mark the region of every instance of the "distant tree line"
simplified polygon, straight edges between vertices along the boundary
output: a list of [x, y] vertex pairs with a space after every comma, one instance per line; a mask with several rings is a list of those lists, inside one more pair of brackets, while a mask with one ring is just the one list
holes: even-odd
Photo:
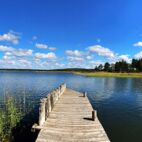
[[95, 67], [95, 71], [100, 71], [115, 72], [142, 72], [142, 59], [132, 59], [132, 62], [130, 63], [128, 63], [125, 61], [124, 60], [116, 62], [115, 64], [111, 64], [107, 62], [103, 65], [101, 64]]

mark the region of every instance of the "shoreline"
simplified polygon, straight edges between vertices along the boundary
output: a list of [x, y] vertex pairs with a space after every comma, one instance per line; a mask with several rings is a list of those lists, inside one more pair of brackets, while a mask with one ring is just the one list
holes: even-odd
[[101, 71], [103, 72], [86, 71], [77, 71], [73, 70], [75, 71], [71, 70], [42, 70], [26, 69], [0, 69], [0, 72], [51, 72], [66, 73], [70, 73], [83, 76], [92, 77], [110, 77], [125, 78], [142, 78], [142, 72], [132, 73], [133, 72], [127, 73], [111, 72], [105, 72]]
[[121, 73], [107, 72], [73, 72], [74, 74], [90, 77], [111, 77], [126, 78], [142, 78], [142, 73]]

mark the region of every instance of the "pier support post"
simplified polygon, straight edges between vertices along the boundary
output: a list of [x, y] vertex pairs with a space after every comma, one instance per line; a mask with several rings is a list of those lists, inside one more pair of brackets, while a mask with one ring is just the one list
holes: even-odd
[[83, 97], [86, 97], [87, 96], [87, 92], [84, 92]]
[[92, 121], [96, 121], [95, 120], [97, 116], [97, 113], [94, 109], [92, 112]]
[[42, 98], [44, 99], [41, 99], [40, 103], [39, 114], [39, 126], [43, 125], [44, 121], [45, 122], [46, 117], [46, 113], [45, 110], [46, 112], [45, 108], [46, 102], [46, 98]]

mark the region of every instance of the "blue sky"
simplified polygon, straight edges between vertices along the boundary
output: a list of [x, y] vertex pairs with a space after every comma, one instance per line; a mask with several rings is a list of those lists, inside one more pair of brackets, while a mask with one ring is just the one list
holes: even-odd
[[113, 63], [123, 59], [130, 63], [132, 58], [142, 58], [142, 8], [141, 10], [142, 0], [19, 0], [1, 0], [0, 7], [0, 68], [29, 68], [40, 69], [63, 68], [77, 67], [92, 68], [101, 63], [103, 64], [107, 61]]

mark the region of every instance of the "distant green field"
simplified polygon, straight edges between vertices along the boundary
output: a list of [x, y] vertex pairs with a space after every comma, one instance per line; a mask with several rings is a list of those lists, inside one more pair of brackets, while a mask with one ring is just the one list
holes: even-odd
[[87, 76], [92, 77], [115, 77], [130, 78], [142, 78], [142, 73], [119, 73], [105, 72], [72, 72], [75, 74]]

